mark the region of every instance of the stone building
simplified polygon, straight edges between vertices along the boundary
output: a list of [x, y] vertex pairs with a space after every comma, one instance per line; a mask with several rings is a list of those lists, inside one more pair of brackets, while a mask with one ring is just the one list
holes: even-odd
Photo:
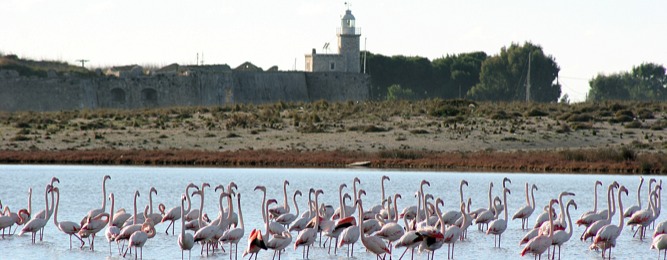
[[338, 47], [338, 54], [318, 54], [314, 48], [311, 53], [305, 55], [305, 71], [310, 72], [347, 72], [360, 73], [360, 28], [355, 28], [355, 18], [352, 14], [349, 8], [341, 19], [341, 27], [337, 29]]

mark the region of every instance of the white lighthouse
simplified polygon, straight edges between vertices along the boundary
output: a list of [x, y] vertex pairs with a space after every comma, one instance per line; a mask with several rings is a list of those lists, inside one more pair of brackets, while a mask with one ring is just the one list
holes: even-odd
[[341, 27], [337, 29], [338, 47], [338, 54], [318, 54], [314, 48], [311, 53], [305, 55], [305, 70], [311, 72], [324, 72], [328, 71], [343, 72], [348, 72], [359, 73], [361, 68], [360, 63], [360, 29], [355, 26], [355, 18], [352, 14], [351, 10], [347, 9], [341, 20]]

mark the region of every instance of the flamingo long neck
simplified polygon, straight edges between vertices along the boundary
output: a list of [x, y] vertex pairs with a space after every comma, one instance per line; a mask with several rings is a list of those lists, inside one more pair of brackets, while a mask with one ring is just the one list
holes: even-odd
[[564, 206], [562, 200], [562, 196], [563, 198], [564, 194], [560, 194], [559, 197], [560, 214], [558, 218], [561, 220], [565, 219], [564, 218], [565, 213]]
[[382, 177], [381, 182], [381, 204], [384, 208], [384, 202], [386, 198], [385, 195], [385, 188], [384, 183], [385, 179], [386, 178]]
[[111, 193], [110, 196], [111, 201], [111, 205], [109, 217], [109, 222], [108, 222], [111, 227], [111, 223], [113, 223], [114, 209], [115, 199], [113, 193]]
[[241, 229], [244, 229], [244, 224], [242, 212], [241, 207], [241, 197], [240, 193], [238, 194], [237, 195], [237, 200], [238, 208], [239, 220]]
[[296, 212], [295, 216], [299, 217], [299, 212], [300, 214], [299, 210], [298, 205], [296, 201], [296, 196], [297, 194], [296, 191], [293, 197], [293, 200], [296, 211]]
[[[316, 217], [315, 221], [315, 225], [314, 230], [317, 232], [319, 229], [320, 220], [319, 210], [318, 197], [318, 193], [316, 190], [315, 197], [315, 202], [316, 206], [315, 217]], [[363, 214], [363, 212], [361, 209], [360, 214]]]
[[139, 195], [139, 193], [137, 192], [135, 192], [134, 200], [133, 211], [133, 224], [137, 224], [137, 198]]
[[[461, 205], [462, 221], [459, 227], [459, 228], [463, 229], [467, 220], [467, 216], [468, 214], [466, 212], [466, 205], [462, 203]], [[469, 203], [468, 205], [468, 210], [469, 208]]]
[[189, 192], [189, 190], [191, 186], [189, 185], [188, 185], [185, 190], [186, 197], [188, 208], [183, 210], [183, 214], [180, 216], [185, 217], [184, 213], [185, 214], [189, 213], [191, 209], [191, 200]]
[[651, 198], [650, 198], [653, 185], [653, 184], [655, 181], [655, 179], [650, 179], [649, 182], [648, 196], [647, 200], [649, 200], [646, 202], [650, 204], [651, 200]]
[[55, 199], [55, 195], [53, 191], [51, 193], [51, 201], [50, 205], [51, 205], [48, 210], [47, 212], [48, 214], [47, 219], [53, 214], [55, 203], [54, 204]]
[[418, 205], [416, 217], [416, 222], [420, 222], [421, 221], [421, 217], [422, 201], [421, 191], [419, 192], [418, 193]]
[[107, 181], [106, 175], [103, 180], [102, 191], [103, 194], [102, 195], [103, 200], [102, 201], [102, 211], [103, 213], [106, 209], [106, 197], [107, 199], [106, 190], [106, 179]]
[[490, 183], [489, 187], [489, 191], [488, 195], [489, 199], [489, 210], [492, 210], [493, 209], [492, 200], [492, 193], [493, 183]]
[[270, 204], [267, 203], [265, 206], [266, 207], [264, 219], [265, 219], [265, 237], [268, 237], [269, 233], [269, 223], [268, 208]]
[[504, 198], [503, 196], [504, 212], [504, 216], [506, 223], [508, 219], [507, 199], [507, 194], [508, 190], [505, 190], [503, 194]]
[[[149, 214], [153, 214], [153, 209], [152, 196], [153, 190], [150, 190], [149, 193]], [[111, 214], [113, 214], [113, 209], [112, 212]]]
[[262, 215], [263, 221], [267, 221], [266, 211], [265, 207], [266, 203], [266, 191], [267, 190], [263, 189], [263, 197], [261, 206], [262, 208]]
[[54, 219], [54, 223], [56, 226], [60, 225], [58, 224], [57, 215], [59, 206], [59, 202], [60, 194], [57, 190], [53, 192], [57, 192], [57, 198], [55, 206]]
[[341, 185], [339, 188], [339, 195], [340, 211], [340, 215], [339, 219], [342, 219], [347, 216], [346, 215], [345, 206], [342, 195], [342, 191], [344, 186]]
[[[308, 207], [309, 217], [312, 217], [313, 215], [313, 207], [312, 192], [313, 194], [312, 190], [310, 190], [308, 196]], [[356, 201], [356, 198], [355, 199]]]
[[446, 231], [445, 226], [442, 216], [441, 210], [440, 210], [438, 201], [436, 201], [435, 206], [435, 210], [437, 214], [438, 220], [439, 221], [441, 230], [440, 230], [443, 235]]
[[612, 208], [612, 212], [611, 210], [612, 214], [611, 213], [612, 217], [616, 212], [616, 207], [615, 196], [612, 195], [614, 195], [613, 190], [616, 187], [612, 188], [612, 190], [610, 194], [611, 194]]
[[49, 206], [48, 195], [49, 190], [48, 185], [45, 193], [45, 212], [48, 217]]
[[[358, 201], [357, 203], [359, 208], [359, 212], [358, 214], [360, 223], [363, 223], [363, 208], [362, 204], [360, 200], [356, 200]], [[362, 239], [362, 243], [365, 239], [364, 230], [363, 225], [360, 224], [359, 226], [360, 234], [360, 238]], [[407, 226], [407, 220], [406, 222], [406, 228]]]
[[568, 237], [571, 237], [573, 231], [571, 219], [569, 206], [571, 205], [569, 203], [567, 209], [566, 207], [566, 212], [568, 224], [568, 233], [567, 231]]
[[643, 177], [640, 181], [640, 183], [638, 187], [637, 196], [637, 200], [638, 206], [641, 210], [641, 199], [640, 197], [641, 189], [644, 179], [643, 181]]
[[226, 196], [224, 190], [219, 196], [219, 218], [222, 219], [224, 217], [224, 213], [223, 200]]
[[32, 202], [31, 204], [32, 198], [32, 188], [29, 188], [29, 192], [27, 193], [29, 193], [28, 204], [28, 213], [32, 214]]
[[[184, 199], [181, 199], [181, 210], [180, 208], [181, 214], [181, 222], [182, 226], [181, 231], [181, 237], [184, 238], [185, 236], [185, 212], [184, 208], [185, 204], [185, 200], [187, 200], [187, 197], [184, 201]], [[113, 199], [112, 201], [112, 206], [113, 204]]]
[[550, 226], [549, 233], [549, 238], [553, 239], [553, 213], [553, 207], [552, 209], [553, 202], [551, 202], [548, 209], [549, 213], [549, 224], [550, 222], [549, 228]]
[[394, 221], [392, 222], [397, 223], [398, 223], [398, 215], [397, 198], [399, 196], [395, 195], [394, 198]]
[[[618, 194], [618, 196], [619, 212], [623, 213], [623, 206], [621, 196], [621, 192], [622, 194], [623, 189], [619, 189]], [[624, 224], [624, 219], [623, 214], [619, 214], [620, 220], [619, 228], [618, 232], [620, 233], [622, 231]]]
[[532, 187], [534, 188], [531, 188], [532, 206], [530, 207], [534, 210], [536, 208], [535, 199], [534, 192], [536, 188], [537, 187]]
[[[204, 192], [205, 188], [203, 184], [200, 190], [200, 203], [199, 222], [199, 228], [201, 228], [204, 226], [203, 223], [203, 216], [204, 210], [203, 212], [204, 204]], [[182, 217], [184, 217], [183, 215]]]
[[284, 184], [284, 207], [287, 213], [288, 211], [289, 213], [289, 210], [288, 197], [286, 188], [288, 184], [287, 183], [286, 181]]
[[594, 188], [594, 192], [595, 196], [594, 197], [594, 207], [593, 212], [597, 212], [598, 202], [598, 195], [597, 197], [598, 191], [597, 193], [598, 189], [598, 182], [596, 182]]
[[609, 186], [608, 191], [608, 198], [607, 196], [608, 202], [608, 213], [607, 220], [610, 221], [613, 214], [612, 208], [612, 204], [613, 204], [611, 200], [612, 200], [612, 195], [611, 195], [613, 188], [613, 184]]
[[464, 182], [462, 181], [460, 185], [460, 203], [464, 202], [463, 201], [463, 188]]
[[[357, 181], [356, 177], [353, 181], [353, 190], [355, 201], [359, 198], [358, 195], [357, 187], [356, 185]], [[316, 209], [319, 205], [316, 204]], [[317, 198], [317, 195], [316, 196]]]

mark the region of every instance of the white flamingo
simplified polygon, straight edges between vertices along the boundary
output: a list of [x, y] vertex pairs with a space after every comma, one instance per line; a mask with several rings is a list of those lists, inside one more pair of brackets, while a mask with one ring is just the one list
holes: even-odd
[[[116, 214], [110, 214], [109, 221], [109, 223], [105, 232], [105, 236], [107, 240], [109, 243], [109, 254], [111, 257], [111, 242], [114, 241], [119, 234], [121, 229], [117, 226], [112, 225], [115, 215]], [[109, 200], [111, 200], [111, 203], [110, 212], [113, 213], [113, 212], [115, 205], [115, 200], [114, 193], [110, 193], [109, 196]]]
[[299, 216], [299, 210], [298, 205], [296, 201], [296, 197], [297, 195], [302, 196], [302, 195], [301, 191], [297, 190], [296, 190], [293, 196], [293, 200], [295, 209], [296, 209], [296, 213], [294, 214], [290, 212], [291, 213], [286, 213], [281, 215], [277, 217], [275, 221], [283, 225], [287, 228], [289, 228], [290, 224], [297, 219], [297, 216]]
[[69, 236], [70, 244], [70, 249], [72, 249], [72, 244], [71, 239], [73, 234], [77, 239], [79, 239], [81, 243], [81, 247], [83, 247], [84, 243], [82, 239], [77, 236], [77, 232], [82, 228], [78, 224], [71, 221], [63, 221], [59, 222], [58, 219], [59, 200], [60, 197], [59, 188], [55, 187], [52, 192], [56, 194], [57, 198], [55, 203], [54, 221], [54, 225], [61, 231]]
[[400, 194], [395, 194], [393, 199], [394, 203], [394, 214], [395, 218], [386, 223], [382, 227], [375, 235], [386, 240], [387, 240], [389, 249], [391, 253], [390, 254], [390, 260], [393, 253], [393, 243], [402, 237], [405, 233], [404, 229], [398, 224], [397, 199], [402, 197]]
[[[460, 210], [452, 210], [447, 212], [445, 212], [443, 216], [442, 214], [443, 221], [445, 225], [452, 225], [456, 223], [456, 221], [462, 217], [462, 214]], [[465, 180], [461, 180], [460, 185], [459, 194], [460, 192], [460, 200], [459, 204], [464, 203], [463, 196], [463, 185], [468, 186], [468, 182]]]
[[[146, 218], [144, 223], [142, 225], [140, 230], [134, 232], [130, 237], [128, 241], [128, 248], [123, 256], [124, 257], [130, 247], [135, 247], [135, 259], [137, 259], [137, 255], [139, 255], [140, 259], [143, 259], [143, 248], [148, 239], [153, 238], [156, 233], [152, 219]], [[137, 248], [139, 248], [139, 253], [137, 253]]]
[[[200, 242], [202, 245], [202, 249], [201, 254], [203, 254], [203, 249], [206, 245], [207, 252], [207, 256], [209, 255], [209, 251], [206, 242], [214, 236], [216, 231], [217, 231], [218, 227], [217, 225], [211, 225], [203, 226], [203, 214], [199, 214], [199, 218], [200, 228], [196, 231], [194, 235], [194, 239], [195, 243]], [[199, 194], [200, 198], [200, 213], [203, 212], [204, 205], [205, 191], [205, 187], [210, 187], [210, 184], [206, 183], [203, 183], [199, 191], [195, 191], [195, 193]]]
[[507, 194], [511, 194], [510, 189], [504, 188], [503, 192], [504, 220], [499, 218], [491, 222], [485, 234], [494, 234], [494, 248], [496, 244], [495, 238], [497, 235], [498, 239], [497, 247], [501, 247], [501, 236], [503, 232], [507, 229], [508, 214], [507, 207]]
[[106, 181], [111, 179], [112, 178], [108, 175], [103, 176], [102, 189], [102, 207], [100, 208], [90, 210], [83, 218], [80, 223], [82, 227], [87, 223], [85, 223], [89, 218], [93, 218], [106, 211], [106, 202], [107, 198], [106, 189]]
[[574, 206], [575, 210], [577, 209], [577, 205], [573, 199], [569, 200], [566, 206], [566, 211], [568, 224], [568, 231], [561, 230], [554, 232], [552, 244], [554, 247], [554, 251], [552, 255], [552, 259], [555, 255], [556, 245], [558, 248], [558, 254], [560, 260], [560, 256], [561, 246], [571, 238], [573, 232], [572, 229], [573, 229], [572, 224], [570, 213], [570, 206]]
[[241, 193], [237, 194], [238, 215], [239, 215], [240, 227], [236, 227], [225, 231], [219, 241], [223, 243], [229, 243], [230, 247], [229, 255], [231, 260], [232, 246], [235, 246], [234, 254], [236, 259], [238, 252], [238, 244], [244, 235], [244, 223], [242, 211], [241, 206]]
[[539, 234], [528, 242], [524, 247], [520, 253], [521, 256], [525, 256], [526, 253], [533, 254], [537, 259], [538, 255], [540, 259], [542, 254], [549, 249], [552, 243], [553, 239], [553, 210], [552, 205], [558, 203], [558, 200], [554, 199], [549, 202], [548, 208], [549, 210], [548, 217], [549, 215], [550, 228], [548, 234]]
[[[463, 240], [462, 227], [456, 225], [452, 225], [444, 231], [444, 238], [443, 242], [448, 244], [448, 259], [454, 259], [454, 252], [455, 244], [457, 240]], [[466, 203], [461, 203], [460, 208], [462, 215], [463, 219], [461, 223], [463, 226], [468, 217], [465, 213], [466, 207]], [[451, 258], [450, 255], [450, 250], [451, 252]], [[450, 249], [451, 246], [451, 251]]]
[[[122, 228], [116, 238], [116, 241], [119, 242], [125, 240], [129, 240], [130, 236], [136, 231], [140, 230], [142, 225], [137, 223], [137, 199], [140, 195], [139, 191], [137, 190], [134, 195], [133, 216], [134, 221], [133, 225], [130, 225]], [[122, 252], [124, 245], [121, 248], [121, 252]]]
[[154, 213], [153, 210], [153, 205], [152, 194], [155, 193], [156, 195], [158, 194], [156, 189], [155, 187], [151, 187], [149, 193], [149, 207], [150, 205], [148, 217], [154, 222], [152, 223], [160, 223], [162, 219], [163, 216], [159, 213]]
[[[174, 207], [165, 212], [165, 213], [161, 221], [161, 223], [169, 221], [170, 223], [167, 227], [165, 231], [166, 234], [168, 234], [168, 231], [171, 226], [172, 230], [172, 236], [174, 233], [174, 222], [182, 217], [181, 210], [182, 209], [178, 207]], [[186, 197], [188, 205], [187, 209], [183, 210], [185, 214], [189, 213], [191, 209], [191, 203], [189, 190], [190, 188], [194, 188], [199, 191], [199, 187], [192, 183], [190, 183], [186, 186], [185, 191]]]
[[[594, 238], [593, 243], [590, 247], [593, 248], [598, 248], [602, 250], [602, 257], [605, 258], [605, 251], [609, 249], [608, 258], [611, 259], [611, 249], [616, 246], [616, 240], [620, 235], [623, 228], [624, 222], [623, 214], [619, 214], [620, 221], [618, 226], [611, 224], [605, 226], [600, 229]], [[624, 191], [627, 197], [628, 193], [628, 189], [621, 185], [618, 192], [618, 196], [619, 212], [623, 212], [623, 207], [621, 195]]]
[[651, 244], [650, 249], [657, 249], [658, 251], [658, 260], [660, 256], [660, 251], [664, 251], [665, 253], [663, 259], [667, 259], [667, 234], [661, 234], [655, 237], [654, 237]]
[[[631, 217], [634, 213], [640, 210], [641, 210], [641, 195], [640, 197], [641, 192], [641, 188], [644, 181], [644, 179], [641, 175], [640, 177], [640, 182], [638, 186], [637, 193], [637, 205], [633, 205], [627, 208], [625, 212], [623, 214], [624, 217], [627, 218]], [[631, 223], [628, 223], [628, 227], [630, 224]]]
[[[391, 252], [387, 246], [380, 237], [376, 236], [367, 236], [364, 232], [362, 228], [360, 231], [360, 238], [362, 243], [367, 250], [376, 255], [378, 259], [381, 259], [380, 255], [384, 255]], [[362, 202], [361, 200], [357, 199], [357, 204], [359, 208], [359, 218], [363, 218], [363, 211], [364, 213]]]
[[[185, 219], [181, 217], [181, 226], [182, 228], [181, 233], [178, 238], [178, 242], [180, 249], [181, 247], [182, 255], [182, 259], [184, 259], [184, 255], [183, 255], [186, 250], [189, 252], [189, 260], [191, 257], [191, 249], [193, 248], [194, 244], [194, 239], [192, 234], [188, 233], [185, 232]], [[187, 200], [187, 196], [184, 194], [182, 194], [181, 199], [181, 215], [183, 215], [184, 214], [185, 202]]]
[[[294, 248], [295, 250], [300, 246], [304, 247], [304, 252], [302, 252], [302, 257], [307, 260], [309, 255], [309, 250], [312, 245], [315, 241], [317, 236], [317, 232], [319, 228], [320, 218], [318, 211], [316, 211], [314, 216], [315, 220], [315, 225], [311, 228], [306, 228], [299, 232], [295, 242]], [[318, 205], [318, 198], [319, 194], [323, 194], [323, 190], [317, 190], [314, 194], [315, 204]]]
[[[20, 236], [25, 233], [32, 233], [32, 242], [34, 245], [36, 238], [36, 233], [41, 229], [47, 224], [47, 219], [43, 218], [33, 218], [25, 224], [21, 230], [18, 235]], [[48, 193], [52, 191], [52, 186], [49, 184], [47, 184], [45, 194], [45, 212], [48, 212], [49, 208], [48, 205]], [[41, 242], [42, 238], [40, 235], [40, 240]]]
[[289, 185], [289, 181], [285, 180], [284, 179], [283, 186], [284, 200], [284, 204], [282, 205], [271, 208], [268, 212], [271, 216], [272, 218], [276, 218], [281, 215], [284, 214], [289, 213], [290, 211], [287, 194], [287, 186]]
[[522, 223], [522, 230], [524, 230], [529, 227], [528, 226], [528, 220], [534, 211], [536, 206], [535, 201], [534, 191], [538, 190], [537, 185], [533, 184], [530, 190], [530, 193], [532, 197], [532, 205], [529, 199], [529, 185], [527, 181], [525, 187], [526, 191], [526, 203], [528, 204], [522, 207], [513, 215], [512, 220], [517, 219], [521, 219]]
[[[638, 225], [639, 227], [640, 241], [642, 241], [645, 236], [645, 232], [646, 228], [650, 224], [657, 212], [656, 206], [653, 202], [653, 200], [649, 200], [649, 208], [640, 210], [635, 212], [629, 219], [627, 224], [628, 226], [633, 225]], [[650, 197], [657, 197], [657, 191], [662, 188], [660, 186], [656, 186], [656, 190], [652, 192]]]
[[595, 222], [589, 225], [585, 231], [581, 240], [585, 241], [589, 238], [594, 238], [601, 228], [611, 223], [612, 218], [615, 213], [615, 199], [613, 195], [613, 189], [616, 187], [613, 183], [609, 185], [608, 192], [608, 214], [606, 219], [602, 219]]

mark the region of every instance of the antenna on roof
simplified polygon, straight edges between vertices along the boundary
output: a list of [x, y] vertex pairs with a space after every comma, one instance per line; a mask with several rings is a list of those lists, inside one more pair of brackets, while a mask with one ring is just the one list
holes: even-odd
[[328, 42], [326, 42], [323, 47], [323, 51], [326, 53], [328, 53], [330, 43]]
[[85, 69], [85, 62], [86, 62], [90, 61], [86, 59], [80, 59], [75, 61], [80, 62], [81, 62], [81, 67], [84, 67]]
[[351, 9], [349, 8], [353, 5], [351, 3], [347, 2], [345, 2], [346, 9], [349, 10]]

